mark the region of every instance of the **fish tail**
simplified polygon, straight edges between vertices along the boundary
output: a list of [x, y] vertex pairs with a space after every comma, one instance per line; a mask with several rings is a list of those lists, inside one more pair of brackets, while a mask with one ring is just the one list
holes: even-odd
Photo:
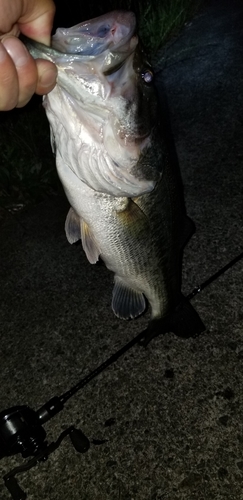
[[187, 299], [183, 295], [181, 300], [174, 310], [166, 316], [162, 318], [151, 319], [147, 329], [141, 335], [140, 345], [146, 347], [153, 338], [161, 334], [171, 332], [180, 337], [185, 338], [196, 337], [206, 329], [204, 324], [196, 311]]

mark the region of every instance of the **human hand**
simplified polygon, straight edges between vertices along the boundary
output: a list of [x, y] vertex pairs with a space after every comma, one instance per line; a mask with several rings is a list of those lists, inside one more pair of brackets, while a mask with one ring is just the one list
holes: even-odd
[[50, 36], [55, 9], [53, 0], [0, 0], [0, 111], [4, 111], [12, 109], [15, 107], [23, 107], [30, 99], [34, 93], [42, 95], [51, 91], [55, 85], [57, 71], [55, 65], [49, 61], [40, 59], [34, 60], [30, 55], [23, 43], [17, 38], [20, 33], [48, 45], [50, 44]]

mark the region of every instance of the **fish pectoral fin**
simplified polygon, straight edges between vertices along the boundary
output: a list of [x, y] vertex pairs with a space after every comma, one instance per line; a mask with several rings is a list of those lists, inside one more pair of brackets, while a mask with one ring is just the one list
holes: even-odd
[[80, 219], [81, 236], [82, 244], [84, 250], [87, 258], [91, 264], [95, 264], [99, 259], [100, 252], [98, 248], [93, 235], [87, 223], [82, 219]]
[[142, 292], [139, 292], [131, 288], [119, 277], [115, 275], [115, 283], [112, 294], [112, 307], [114, 314], [120, 318], [125, 319], [134, 318], [142, 314], [146, 307], [146, 301], [144, 296]]
[[163, 318], [159, 319], [152, 319], [148, 327], [145, 331], [141, 333], [141, 337], [140, 344], [146, 347], [150, 341], [158, 335], [167, 333], [171, 332], [180, 337], [185, 338], [196, 337], [206, 329], [204, 325], [197, 312], [186, 298], [182, 296], [182, 298], [180, 302], [174, 310], [169, 314]]
[[79, 217], [73, 209], [71, 207], [67, 215], [65, 223], [65, 231], [68, 242], [72, 244], [76, 242], [81, 239], [80, 219]]
[[149, 220], [140, 207], [136, 204], [136, 199], [132, 200], [133, 199], [127, 199], [127, 203], [124, 209], [116, 209], [116, 215], [117, 219], [126, 229], [128, 231], [134, 236], [132, 237], [138, 237], [142, 235], [146, 235], [146, 239], [148, 239], [150, 235], [150, 224]]

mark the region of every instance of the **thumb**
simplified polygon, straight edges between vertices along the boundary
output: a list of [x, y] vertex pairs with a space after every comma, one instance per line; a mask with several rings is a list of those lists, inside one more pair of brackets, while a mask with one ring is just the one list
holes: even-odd
[[20, 31], [25, 35], [35, 40], [50, 46], [50, 38], [53, 22], [55, 11], [55, 5], [53, 0], [42, 0], [41, 2], [38, 0], [33, 0], [30, 3], [28, 0], [24, 0], [25, 5], [24, 14], [19, 18], [18, 23], [18, 27]]

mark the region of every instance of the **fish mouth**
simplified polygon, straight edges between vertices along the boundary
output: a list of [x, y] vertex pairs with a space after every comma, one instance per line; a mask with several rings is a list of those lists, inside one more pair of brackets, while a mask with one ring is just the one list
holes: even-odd
[[134, 35], [136, 27], [136, 20], [134, 12], [120, 11], [114, 11], [104, 15], [78, 24], [69, 28], [58, 28], [55, 34], [52, 38], [52, 48], [64, 54], [77, 54], [85, 56], [97, 56], [109, 48], [111, 50], [118, 49], [126, 44]]
[[125, 62], [130, 54], [134, 52], [138, 43], [138, 39], [136, 35], [136, 18], [133, 12], [120, 10], [111, 12], [90, 20], [78, 24], [69, 28], [58, 28], [52, 38], [50, 47], [21, 35], [22, 40], [34, 58], [42, 58], [50, 60], [58, 66], [62, 67], [66, 67], [76, 63], [83, 63], [87, 66], [89, 64], [99, 67], [102, 72], [105, 76], [116, 72]]

